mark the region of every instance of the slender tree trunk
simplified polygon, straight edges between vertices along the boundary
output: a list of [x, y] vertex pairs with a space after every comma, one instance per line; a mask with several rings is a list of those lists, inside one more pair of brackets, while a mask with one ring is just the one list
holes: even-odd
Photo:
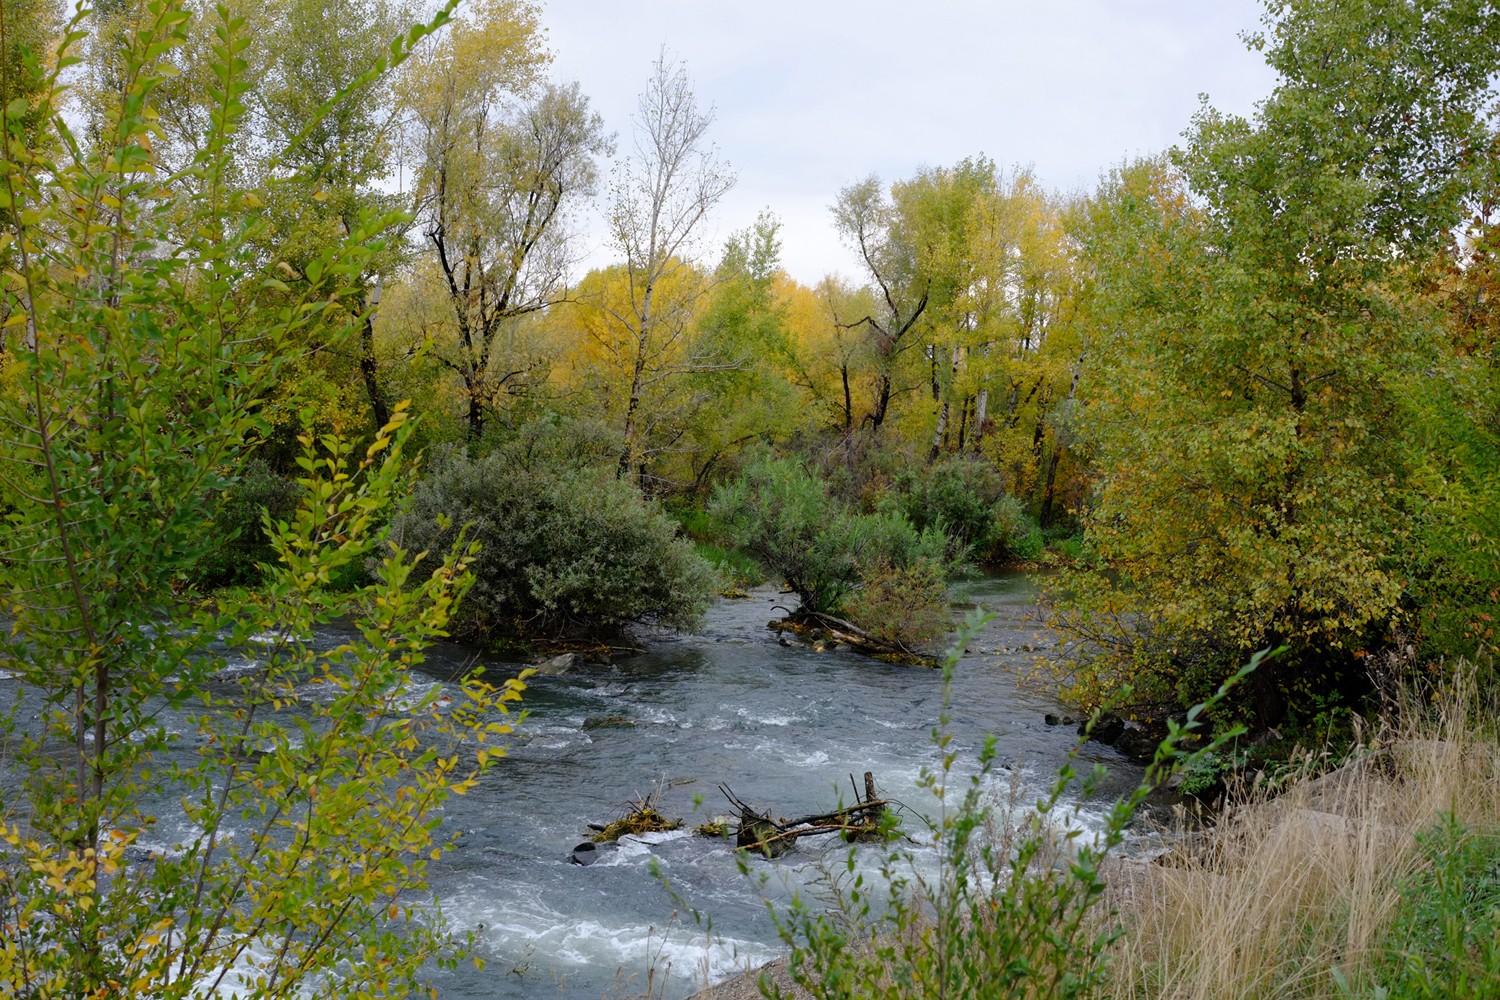
[[639, 433], [637, 422], [637, 414], [640, 406], [643, 387], [643, 375], [647, 359], [651, 330], [653, 285], [648, 284], [644, 292], [639, 316], [640, 324], [632, 373], [632, 378], [623, 427], [623, 442], [617, 476], [623, 479], [629, 474], [632, 463], [638, 458], [637, 437]]
[[464, 372], [464, 379], [465, 387], [468, 398], [467, 418], [468, 438], [471, 443], [478, 442], [482, 436], [484, 420], [484, 410], [480, 391], [479, 378], [468, 372]]
[[1055, 479], [1062, 449], [1059, 443], [1055, 440], [1048, 459], [1039, 518], [1040, 525], [1045, 528], [1051, 525], [1053, 518], [1053, 510], [1055, 499]]
[[840, 366], [844, 404], [844, 430], [846, 439], [853, 429], [852, 406], [852, 397], [848, 364], [845, 360]]
[[879, 389], [874, 409], [866, 418], [873, 432], [878, 433], [886, 416], [892, 390], [892, 386], [889, 374], [882, 374], [879, 379]]
[[360, 338], [360, 357], [359, 366], [368, 398], [370, 402], [376, 430], [384, 427], [390, 422], [390, 409], [379, 386], [377, 360], [374, 352], [373, 335], [373, 309], [367, 309], [364, 315]]
[[932, 464], [941, 453], [944, 440], [946, 436], [951, 404], [945, 399], [937, 406], [936, 424], [928, 456], [928, 463]]

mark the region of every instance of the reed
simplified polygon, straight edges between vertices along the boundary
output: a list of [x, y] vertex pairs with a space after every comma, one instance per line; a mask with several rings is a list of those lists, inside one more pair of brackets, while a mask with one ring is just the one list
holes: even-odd
[[[1109, 980], [1101, 994], [1123, 1000], [1198, 1000], [1202, 998], [1340, 998], [1352, 996], [1490, 996], [1493, 986], [1495, 899], [1475, 897], [1474, 870], [1500, 880], [1493, 831], [1500, 829], [1500, 749], [1496, 742], [1497, 698], [1472, 665], [1462, 664], [1442, 684], [1407, 688], [1388, 700], [1381, 721], [1365, 731], [1360, 748], [1342, 768], [1320, 775], [1312, 758], [1284, 782], [1255, 781], [1235, 795], [1217, 826], [1150, 865], [1123, 865], [1113, 874], [1113, 894], [1125, 931], [1109, 960]], [[1433, 926], [1425, 937], [1412, 928], [1424, 919]]]

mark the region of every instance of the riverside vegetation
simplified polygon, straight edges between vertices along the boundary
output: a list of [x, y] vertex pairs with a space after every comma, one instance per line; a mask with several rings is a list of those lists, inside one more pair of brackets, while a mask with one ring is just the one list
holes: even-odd
[[[244, 996], [405, 995], [463, 949], [421, 898], [426, 862], [446, 848], [438, 807], [487, 777], [523, 683], [470, 678], [456, 707], [407, 698], [406, 673], [442, 635], [535, 646], [695, 623], [715, 591], [755, 576], [785, 581], [801, 608], [893, 647], [933, 651], [949, 628], [944, 582], [969, 563], [1050, 564], [1050, 624], [1069, 641], [1044, 676], [1076, 705], [1154, 720], [1167, 731], [1159, 771], [1188, 727], [1207, 729], [1186, 764], [1189, 781], [1229, 787], [1220, 825], [1188, 867], [1136, 881], [1101, 865], [1138, 801], [1122, 803], [1101, 846], [1043, 833], [1071, 774], [1008, 841], [976, 785], [939, 821], [943, 874], [878, 901], [845, 885], [830, 915], [783, 914], [803, 984], [827, 996], [948, 995], [978, 981], [1034, 996], [1483, 996], [1496, 977], [1495, 631], [1500, 608], [1499, 95], [1500, 9], [1486, 0], [1267, 0], [1264, 31], [1249, 35], [1279, 79], [1249, 120], [1201, 107], [1177, 149], [1114, 169], [1090, 196], [1062, 197], [982, 156], [840, 191], [832, 216], [864, 272], [803, 287], [780, 269], [777, 220], [764, 214], [711, 256], [698, 227], [734, 183], [680, 62], [660, 54], [610, 186], [598, 180], [616, 145], [576, 85], [549, 79], [541, 9], [525, 0], [476, 0], [424, 13], [400, 0], [88, 3], [67, 16], [50, 0], [0, 0], [0, 475], [3, 710], [0, 726], [0, 981], [16, 997], [198, 994], [231, 983]], [[608, 216], [615, 264], [574, 277], [570, 219], [596, 197]], [[356, 623], [359, 640], [317, 654], [296, 639], [335, 614]], [[194, 831], [142, 862], [141, 846], [164, 827]], [[231, 669], [253, 644], [256, 669]]]

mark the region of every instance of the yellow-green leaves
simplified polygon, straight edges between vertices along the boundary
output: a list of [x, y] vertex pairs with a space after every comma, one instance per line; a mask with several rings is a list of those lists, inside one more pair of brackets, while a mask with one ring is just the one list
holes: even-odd
[[[311, 351], [343, 344], [364, 301], [358, 286], [394, 214], [360, 214], [290, 269], [269, 247], [270, 211], [300, 179], [246, 168], [240, 127], [260, 96], [248, 24], [238, 3], [207, 12], [178, 0], [155, 0], [127, 14], [95, 19], [99, 81], [77, 111], [88, 127], [77, 134], [62, 112], [60, 73], [85, 37], [67, 30], [55, 61], [32, 76], [24, 113], [5, 115], [0, 176], [0, 505], [6, 516], [0, 602], [12, 619], [0, 641], [0, 670], [35, 710], [0, 714], [7, 791], [0, 822], [0, 995], [181, 997], [227, 987], [242, 996], [296, 996], [309, 980], [373, 997], [411, 993], [422, 965], [450, 947], [441, 926], [418, 920], [399, 936], [388, 929], [394, 901], [425, 886], [425, 859], [447, 847], [436, 811], [447, 796], [471, 791], [494, 760], [520, 684], [463, 683], [444, 700], [414, 694], [410, 676], [469, 586], [467, 549], [435, 554], [420, 580], [409, 555], [380, 545], [412, 428], [403, 405], [373, 438], [358, 440], [309, 418], [300, 507], [264, 524], [282, 561], [260, 593], [200, 601], [185, 586], [201, 559], [219, 544], [209, 497], [235, 486], [277, 406], [312, 410], [295, 386]], [[349, 616], [359, 639], [319, 652], [307, 640], [331, 616]], [[331, 583], [370, 560], [370, 583], [336, 590]]]

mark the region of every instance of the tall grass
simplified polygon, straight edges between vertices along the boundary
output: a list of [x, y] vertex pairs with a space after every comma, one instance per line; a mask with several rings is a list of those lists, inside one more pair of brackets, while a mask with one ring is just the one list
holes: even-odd
[[1123, 1000], [1195, 1000], [1199, 998], [1500, 997], [1496, 908], [1500, 900], [1500, 751], [1495, 741], [1496, 698], [1476, 683], [1476, 670], [1465, 665], [1440, 689], [1407, 690], [1390, 701], [1382, 722], [1368, 731], [1357, 759], [1329, 775], [1295, 777], [1275, 794], [1264, 781], [1240, 793], [1213, 831], [1162, 864], [1122, 867], [1114, 873], [1113, 899], [1123, 915], [1123, 934], [1109, 959], [1109, 982], [1100, 993]]

